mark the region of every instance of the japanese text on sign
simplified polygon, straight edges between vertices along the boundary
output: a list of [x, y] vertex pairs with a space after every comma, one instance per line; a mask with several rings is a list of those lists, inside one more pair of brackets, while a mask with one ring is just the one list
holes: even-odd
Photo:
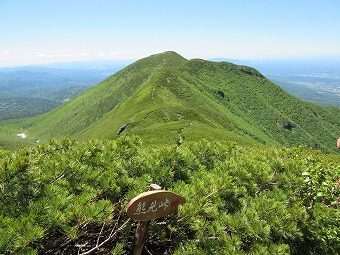
[[159, 209], [162, 208], [160, 209], [166, 210], [167, 207], [169, 207], [170, 203], [168, 199], [166, 198], [165, 197], [165, 201], [161, 201], [159, 202], [156, 200], [151, 201], [150, 205], [146, 202], [139, 202], [135, 211], [134, 214], [135, 215], [145, 214], [149, 212], [155, 212]]

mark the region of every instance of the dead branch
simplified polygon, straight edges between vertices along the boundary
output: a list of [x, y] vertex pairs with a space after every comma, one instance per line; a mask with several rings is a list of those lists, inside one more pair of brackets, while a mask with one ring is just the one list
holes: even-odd
[[109, 237], [99, 244], [97, 242], [97, 245], [93, 248], [83, 253], [78, 254], [81, 255], [85, 255], [90, 254], [100, 248], [116, 236], [119, 232], [123, 230], [130, 221], [130, 218], [122, 224], [118, 229], [113, 232], [114, 228], [113, 229], [110, 234]]

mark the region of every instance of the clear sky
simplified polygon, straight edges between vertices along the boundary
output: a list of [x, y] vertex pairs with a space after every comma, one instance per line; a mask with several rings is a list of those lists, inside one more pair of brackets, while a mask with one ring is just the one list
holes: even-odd
[[0, 66], [7, 66], [66, 61], [78, 61], [98, 59], [138, 59], [156, 53], [172, 50], [187, 58], [211, 58], [218, 57], [239, 59], [278, 58], [331, 55], [340, 57], [340, 0], [118, 0], [0, 0]]

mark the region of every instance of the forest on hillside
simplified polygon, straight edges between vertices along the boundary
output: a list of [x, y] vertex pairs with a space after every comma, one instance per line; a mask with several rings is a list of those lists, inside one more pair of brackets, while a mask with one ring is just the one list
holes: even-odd
[[6, 68], [0, 68], [0, 120], [27, 118], [52, 110], [66, 101], [84, 92], [121, 68], [121, 66], [111, 67], [107, 69], [93, 69], [84, 66], [83, 69], [78, 69], [77, 66], [81, 66], [81, 62], [76, 65], [71, 65], [72, 68], [66, 68], [60, 67], [58, 68], [33, 66], [29, 66]]

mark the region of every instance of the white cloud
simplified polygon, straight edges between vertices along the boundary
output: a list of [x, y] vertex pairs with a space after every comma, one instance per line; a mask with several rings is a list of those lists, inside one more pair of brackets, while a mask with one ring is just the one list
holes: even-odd
[[74, 57], [85, 56], [85, 54], [46, 54], [42, 53], [37, 55], [36, 56], [36, 57], [43, 58], [65, 58]]
[[74, 52], [45, 52], [40, 50], [37, 52], [28, 53], [24, 52], [21, 52], [21, 56], [18, 52], [10, 52], [9, 50], [1, 49], [0, 52], [0, 67], [5, 66], [18, 66], [34, 64], [38, 64], [60, 62], [78, 61], [97, 60], [104, 60], [120, 58], [123, 59], [128, 59], [135, 58], [135, 56], [125, 52], [114, 51], [114, 49], [111, 51], [97, 51], [88, 52], [84, 51]]
[[56, 54], [48, 56], [50, 57], [57, 58], [61, 57], [62, 58], [67, 57], [65, 58], [74, 57], [78, 55], [66, 54], [61, 54], [59, 55]]

